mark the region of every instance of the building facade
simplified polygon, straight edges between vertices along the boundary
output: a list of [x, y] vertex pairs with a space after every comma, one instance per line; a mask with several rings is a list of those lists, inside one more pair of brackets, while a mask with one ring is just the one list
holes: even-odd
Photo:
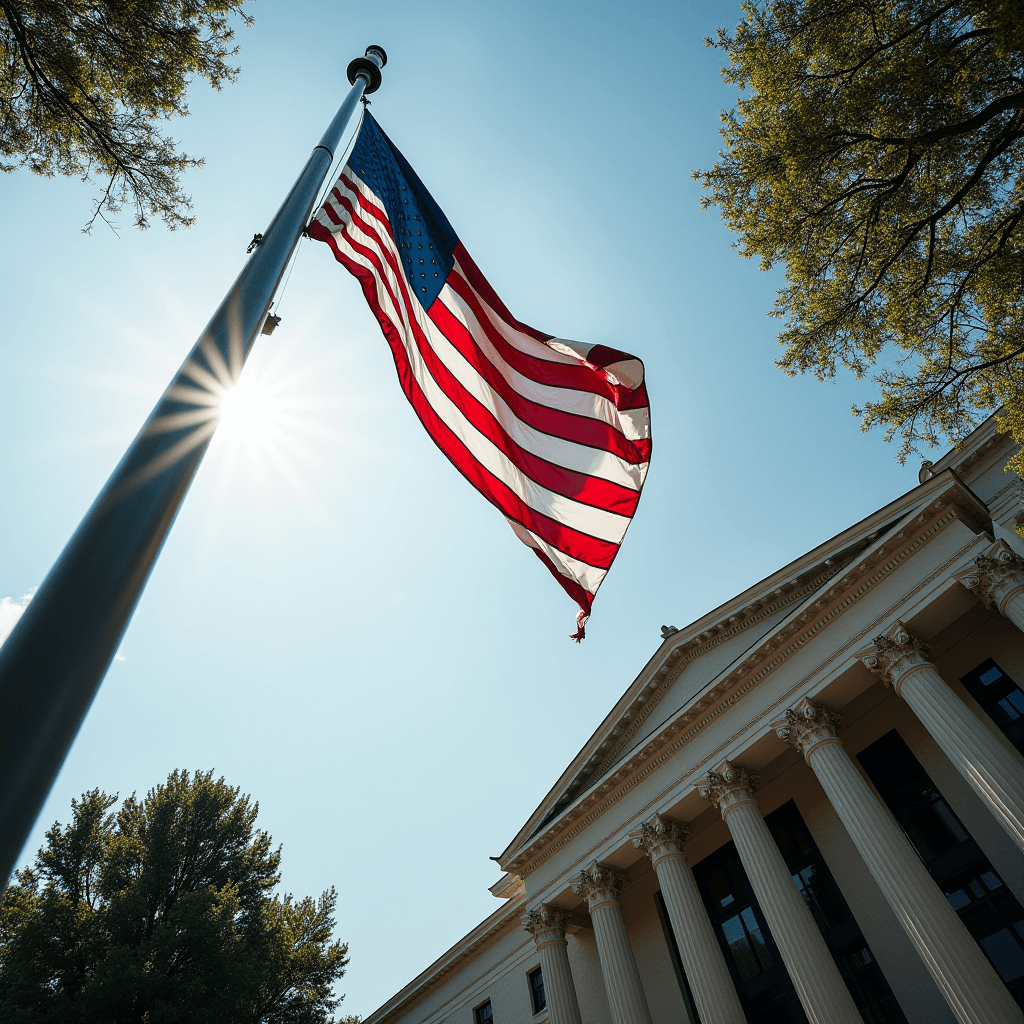
[[500, 908], [367, 1019], [366, 1024], [866, 1024], [1021, 1024], [1024, 999], [1024, 546], [1013, 527], [1023, 510], [1021, 480], [1002, 470], [1014, 447], [990, 419], [958, 449], [922, 471], [921, 485], [682, 630], [664, 627], [662, 644], [498, 860], [505, 875], [492, 889]]

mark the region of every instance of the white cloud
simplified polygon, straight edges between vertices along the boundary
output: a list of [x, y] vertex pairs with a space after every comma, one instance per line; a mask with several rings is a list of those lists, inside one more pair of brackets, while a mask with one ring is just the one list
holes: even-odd
[[32, 594], [26, 594], [18, 601], [8, 596], [0, 598], [0, 645], [4, 642], [19, 620], [32, 598]]

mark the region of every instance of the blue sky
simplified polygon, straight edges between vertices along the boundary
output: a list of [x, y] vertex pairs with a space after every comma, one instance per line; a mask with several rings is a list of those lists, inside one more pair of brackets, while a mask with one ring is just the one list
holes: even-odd
[[283, 847], [284, 886], [300, 895], [338, 886], [339, 932], [352, 946], [344, 1010], [365, 1016], [498, 905], [486, 889], [500, 874], [488, 857], [501, 851], [657, 646], [662, 623], [682, 626], [916, 484], [917, 463], [900, 468], [878, 434], [863, 435], [848, 409], [871, 385], [786, 378], [774, 365], [777, 323], [766, 316], [779, 281], [738, 256], [715, 211], [701, 212], [690, 170], [715, 160], [719, 111], [732, 102], [703, 37], [740, 19], [738, 3], [456, 2], [418, 0], [354, 3], [261, 0], [254, 28], [239, 30], [241, 79], [218, 94], [194, 86], [189, 117], [172, 130], [207, 166], [187, 176], [199, 223], [190, 231], [104, 229], [81, 235], [95, 186], [19, 173], [3, 179], [4, 340], [0, 346], [0, 593], [18, 601], [38, 585], [240, 268], [249, 237], [264, 228], [345, 93], [344, 66], [371, 42], [385, 46], [390, 59], [372, 111], [430, 188], [482, 270], [518, 318], [555, 335], [627, 349], [646, 361], [655, 452], [640, 510], [597, 600], [583, 645], [569, 642], [576, 608], [527, 549], [434, 448], [400, 393], [388, 350], [354, 282], [319, 243], [303, 243], [273, 337], [260, 338], [243, 378], [272, 396], [280, 419], [269, 443], [264, 427], [215, 440], [27, 849], [34, 852], [52, 821], [67, 820], [70, 798], [95, 785], [123, 795], [148, 789], [175, 768], [213, 768], [259, 800], [261, 823]]

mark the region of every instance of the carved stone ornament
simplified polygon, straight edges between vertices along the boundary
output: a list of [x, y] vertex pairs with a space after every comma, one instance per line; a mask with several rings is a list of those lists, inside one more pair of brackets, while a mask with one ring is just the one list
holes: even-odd
[[572, 887], [573, 892], [587, 899], [590, 910], [599, 904], [616, 900], [626, 881], [626, 876], [621, 872], [600, 864], [595, 859], [589, 867], [581, 871], [576, 882]]
[[902, 622], [898, 621], [886, 633], [875, 638], [872, 646], [857, 653], [856, 657], [873, 673], [881, 678], [886, 684], [898, 689], [901, 681], [908, 671], [918, 666], [930, 664], [930, 646], [911, 635]]
[[702, 798], [711, 801], [723, 815], [726, 810], [738, 803], [753, 800], [753, 792], [759, 780], [759, 776], [726, 760], [722, 764], [717, 771], [708, 771], [707, 782], [698, 785], [698, 791]]
[[635, 848], [644, 850], [652, 860], [656, 861], [669, 854], [681, 853], [683, 845], [690, 834], [690, 829], [686, 824], [665, 819], [656, 813], [638, 828], [628, 834]]
[[825, 705], [816, 703], [804, 697], [793, 708], [786, 710], [785, 717], [773, 723], [772, 727], [780, 738], [793, 745], [805, 758], [809, 756], [810, 752], [822, 743], [838, 741], [838, 729], [841, 719], [839, 714]]
[[1024, 589], [1024, 561], [1001, 539], [986, 553], [975, 558], [973, 566], [953, 574], [961, 584], [973, 591], [987, 609], [992, 611], [1003, 612], [1006, 599]]
[[565, 927], [571, 920], [571, 915], [561, 909], [542, 904], [539, 908], [530, 911], [523, 916], [522, 923], [524, 930], [533, 935], [538, 946], [546, 942], [557, 941], [564, 941], [565, 935]]

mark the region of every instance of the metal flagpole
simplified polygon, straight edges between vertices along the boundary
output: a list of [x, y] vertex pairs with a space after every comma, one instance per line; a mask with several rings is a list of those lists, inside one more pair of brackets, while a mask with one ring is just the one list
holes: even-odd
[[14, 630], [0, 648], [0, 712], [4, 721], [0, 750], [0, 892], [6, 885], [20, 852], [120, 642], [146, 582], [216, 428], [219, 398], [238, 378], [247, 355], [265, 323], [274, 294], [307, 222], [345, 130], [361, 98], [379, 88], [387, 54], [375, 45], [347, 66], [351, 89], [268, 228], [189, 355], [31, 601]]

